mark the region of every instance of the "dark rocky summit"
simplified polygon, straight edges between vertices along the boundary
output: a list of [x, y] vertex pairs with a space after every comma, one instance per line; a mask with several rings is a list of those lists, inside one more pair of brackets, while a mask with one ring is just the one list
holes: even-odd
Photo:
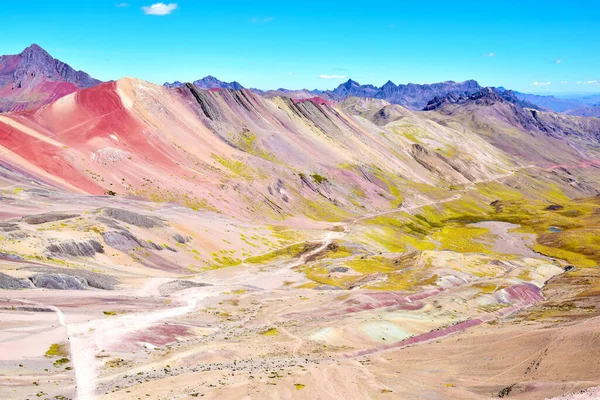
[[413, 84], [413, 83], [397, 85], [390, 81], [379, 87], [371, 85], [360, 85], [357, 81], [349, 80], [333, 90], [323, 92], [324, 96], [332, 98], [334, 100], [341, 100], [350, 96], [382, 99], [394, 104], [398, 104], [410, 109], [422, 109], [434, 97], [441, 97], [449, 95], [460, 96], [467, 96], [481, 90], [481, 86], [474, 80], [469, 80], [462, 82], [449, 81], [431, 84]]
[[[206, 90], [213, 89], [227, 89], [240, 90], [245, 88], [241, 84], [235, 81], [229, 82], [220, 81], [220, 80], [214, 77], [209, 75], [201, 79], [192, 82], [197, 88]], [[178, 81], [171, 83], [165, 83], [164, 86], [170, 88], [176, 88], [185, 86], [185, 83]]]
[[451, 93], [444, 96], [437, 96], [430, 100], [424, 108], [423, 106], [423, 111], [429, 111], [438, 109], [449, 104], [458, 104], [473, 103], [480, 106], [490, 106], [498, 102], [502, 103], [506, 102], [514, 104], [522, 108], [529, 108], [539, 110], [540, 108], [534, 104], [518, 98], [513, 91], [507, 90], [501, 90], [494, 88], [488, 87], [466, 96], [454, 94]]
[[77, 90], [92, 87], [102, 82], [81, 71], [75, 70], [67, 64], [54, 58], [38, 45], [33, 44], [18, 54], [0, 56], [0, 91], [4, 94], [0, 98], [0, 112], [28, 110], [46, 104]]
[[[12, 74], [15, 85], [22, 85], [25, 80], [41, 75], [52, 80], [59, 80], [75, 84], [79, 88], [86, 88], [94, 86], [102, 82], [91, 77], [85, 72], [75, 70], [67, 64], [54, 58], [42, 48], [36, 44], [32, 44], [19, 54], [20, 60], [16, 68]], [[3, 55], [0, 59], [0, 65], [2, 65], [5, 57], [12, 57]]]

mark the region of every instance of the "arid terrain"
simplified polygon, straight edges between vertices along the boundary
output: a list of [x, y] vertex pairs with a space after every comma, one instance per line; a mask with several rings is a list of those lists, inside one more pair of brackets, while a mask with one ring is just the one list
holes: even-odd
[[[18, 91], [19, 104], [0, 116], [0, 397], [4, 399], [348, 399], [591, 399], [600, 397], [600, 233], [600, 118], [571, 116], [529, 107], [508, 91], [476, 87], [472, 93], [436, 95], [421, 112], [382, 99], [348, 96], [297, 97], [232, 88], [208, 89], [189, 84], [166, 87], [131, 78], [100, 84], [85, 74], [85, 84], [55, 98], [40, 98], [36, 80], [18, 87], [37, 87], [32, 104], [24, 104], [25, 90]], [[40, 48], [32, 48], [34, 60], [48, 60]]]

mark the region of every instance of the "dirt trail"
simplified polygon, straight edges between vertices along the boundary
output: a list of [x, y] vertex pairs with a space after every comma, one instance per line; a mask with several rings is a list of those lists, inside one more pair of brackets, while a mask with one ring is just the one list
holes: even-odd
[[222, 289], [214, 287], [203, 287], [202, 289], [187, 294], [185, 298], [180, 299], [185, 305], [178, 307], [144, 313], [136, 313], [108, 319], [95, 319], [83, 323], [67, 324], [67, 328], [73, 367], [75, 373], [77, 400], [90, 400], [96, 397], [96, 387], [98, 383], [98, 373], [104, 362], [95, 356], [104, 349], [120, 342], [125, 335], [129, 333], [151, 327], [157, 322], [167, 318], [171, 318], [184, 315], [196, 309], [202, 301], [219, 294]]

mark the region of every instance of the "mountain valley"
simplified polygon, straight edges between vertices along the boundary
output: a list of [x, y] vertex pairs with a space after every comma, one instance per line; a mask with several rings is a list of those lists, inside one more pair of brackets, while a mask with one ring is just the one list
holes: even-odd
[[269, 398], [344, 398], [567, 399], [574, 392], [593, 398], [599, 394], [600, 282], [600, 118], [555, 112], [509, 90], [482, 87], [476, 82], [367, 86], [350, 81], [331, 91], [260, 91], [209, 77], [194, 82], [159, 85], [131, 77], [103, 83], [54, 59], [35, 44], [19, 55], [0, 57], [0, 290], [0, 398], [62, 399]]

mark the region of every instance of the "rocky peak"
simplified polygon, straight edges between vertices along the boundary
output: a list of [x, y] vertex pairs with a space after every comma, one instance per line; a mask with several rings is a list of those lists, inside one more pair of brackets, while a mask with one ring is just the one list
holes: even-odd
[[348, 79], [348, 81], [347, 81], [341, 85], [347, 89], [349, 89], [353, 87], [359, 86], [361, 85], [357, 82], [352, 80], [353, 79]]
[[20, 54], [21, 57], [26, 58], [37, 58], [41, 57], [53, 59], [42, 47], [34, 43], [23, 50]]
[[16, 56], [20, 59], [12, 74], [15, 87], [21, 87], [29, 81], [46, 79], [56, 81], [66, 81], [74, 84], [79, 88], [85, 88], [93, 86], [101, 82], [91, 77], [83, 71], [76, 71], [67, 64], [54, 58], [40, 46], [36, 44], [32, 44]]
[[[226, 89], [241, 90], [245, 88], [239, 83], [235, 81], [229, 82], [224, 82], [211, 75], [205, 77], [192, 82], [197, 88], [206, 90], [213, 89]], [[175, 81], [171, 83], [166, 82], [163, 86], [171, 88], [180, 87], [185, 85], [179, 81]]]
[[522, 108], [527, 108], [540, 109], [531, 103], [519, 99], [513, 91], [509, 90], [504, 91], [491, 87], [485, 87], [478, 91], [467, 96], [452, 94], [452, 93], [445, 96], [437, 96], [432, 99], [428, 103], [423, 109], [423, 111], [429, 111], [438, 109], [449, 104], [475, 104], [479, 106], [491, 106], [497, 103], [510, 103]]

